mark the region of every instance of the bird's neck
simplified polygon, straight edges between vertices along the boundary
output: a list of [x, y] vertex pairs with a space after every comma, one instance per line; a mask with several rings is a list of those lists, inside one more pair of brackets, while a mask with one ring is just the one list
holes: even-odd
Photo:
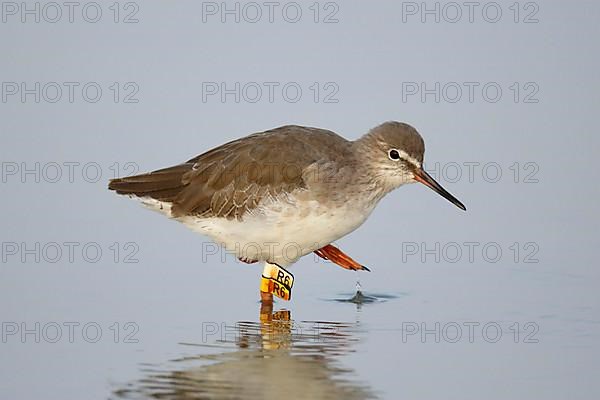
[[352, 151], [354, 156], [356, 173], [355, 180], [364, 190], [369, 192], [375, 201], [378, 201], [390, 192], [405, 183], [395, 177], [394, 172], [396, 171], [387, 170], [388, 166], [381, 163], [381, 154], [378, 153], [380, 147], [377, 142], [377, 138], [368, 133], [352, 143]]

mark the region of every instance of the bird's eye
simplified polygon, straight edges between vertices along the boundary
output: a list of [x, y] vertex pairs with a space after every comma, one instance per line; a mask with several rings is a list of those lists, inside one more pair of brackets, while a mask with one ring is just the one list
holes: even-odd
[[390, 151], [389, 149], [388, 155], [391, 160], [395, 160], [395, 161], [400, 159], [401, 158], [399, 152], [395, 149], [391, 149]]

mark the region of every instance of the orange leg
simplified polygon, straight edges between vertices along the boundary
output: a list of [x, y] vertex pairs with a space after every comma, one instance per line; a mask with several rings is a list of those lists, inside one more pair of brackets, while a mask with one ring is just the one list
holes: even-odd
[[332, 245], [328, 245], [313, 252], [320, 257], [326, 260], [330, 260], [341, 267], [345, 269], [352, 270], [362, 270], [371, 271], [368, 268], [360, 264], [344, 253], [339, 249]]

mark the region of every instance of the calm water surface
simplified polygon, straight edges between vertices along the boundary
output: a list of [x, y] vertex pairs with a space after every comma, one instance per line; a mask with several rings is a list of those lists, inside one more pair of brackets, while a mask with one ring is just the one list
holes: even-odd
[[231, 326], [212, 324], [204, 325], [207, 336], [221, 337], [214, 343], [183, 343], [194, 355], [182, 357], [157, 365], [146, 365], [142, 370], [144, 377], [115, 391], [114, 396], [118, 398], [162, 398], [166, 399], [197, 398], [301, 399], [309, 398], [332, 399], [365, 399], [375, 397], [373, 389], [360, 379], [352, 368], [344, 367], [342, 360], [345, 355], [355, 351], [355, 345], [360, 339], [360, 326], [356, 323], [349, 323], [318, 321], [294, 321], [290, 310], [273, 311], [272, 307], [260, 307], [260, 322], [241, 321]]
[[[266, 309], [256, 302], [260, 269], [234, 263], [196, 265], [174, 262], [163, 269], [159, 254], [155, 262], [81, 269], [67, 264], [48, 269], [27, 265], [14, 274], [6, 274], [3, 284], [15, 291], [0, 306], [4, 321], [24, 322], [30, 331], [41, 322], [39, 343], [34, 334], [9, 334], [5, 324], [0, 351], [5, 362], [0, 365], [3, 398], [32, 398], [43, 396], [68, 398], [129, 399], [152, 398], [275, 398], [453, 398], [584, 398], [598, 389], [594, 366], [597, 362], [600, 321], [593, 298], [595, 281], [580, 273], [563, 273], [544, 264], [531, 267], [465, 265], [373, 265], [371, 274], [348, 272], [328, 263], [303, 260], [293, 270], [296, 280], [292, 302], [277, 301], [272, 309]], [[62, 337], [52, 343], [54, 323], [62, 327]], [[64, 324], [77, 322], [72, 343]], [[95, 327], [81, 332], [87, 323], [101, 328], [101, 337], [96, 340]], [[357, 278], [362, 285], [360, 296], [355, 291]]]

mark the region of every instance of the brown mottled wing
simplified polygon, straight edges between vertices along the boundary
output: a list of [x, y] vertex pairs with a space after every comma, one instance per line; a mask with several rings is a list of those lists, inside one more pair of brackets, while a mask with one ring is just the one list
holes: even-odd
[[296, 126], [286, 126], [276, 129], [251, 135], [220, 146], [179, 165], [142, 175], [112, 180], [108, 187], [122, 194], [130, 194], [142, 197], [148, 196], [158, 200], [172, 203], [171, 211], [173, 216], [195, 215], [208, 217], [241, 218], [245, 213], [254, 209], [265, 196], [274, 196], [306, 186], [301, 174], [305, 168], [317, 161], [334, 161], [342, 157], [348, 148], [350, 142], [330, 131]]

